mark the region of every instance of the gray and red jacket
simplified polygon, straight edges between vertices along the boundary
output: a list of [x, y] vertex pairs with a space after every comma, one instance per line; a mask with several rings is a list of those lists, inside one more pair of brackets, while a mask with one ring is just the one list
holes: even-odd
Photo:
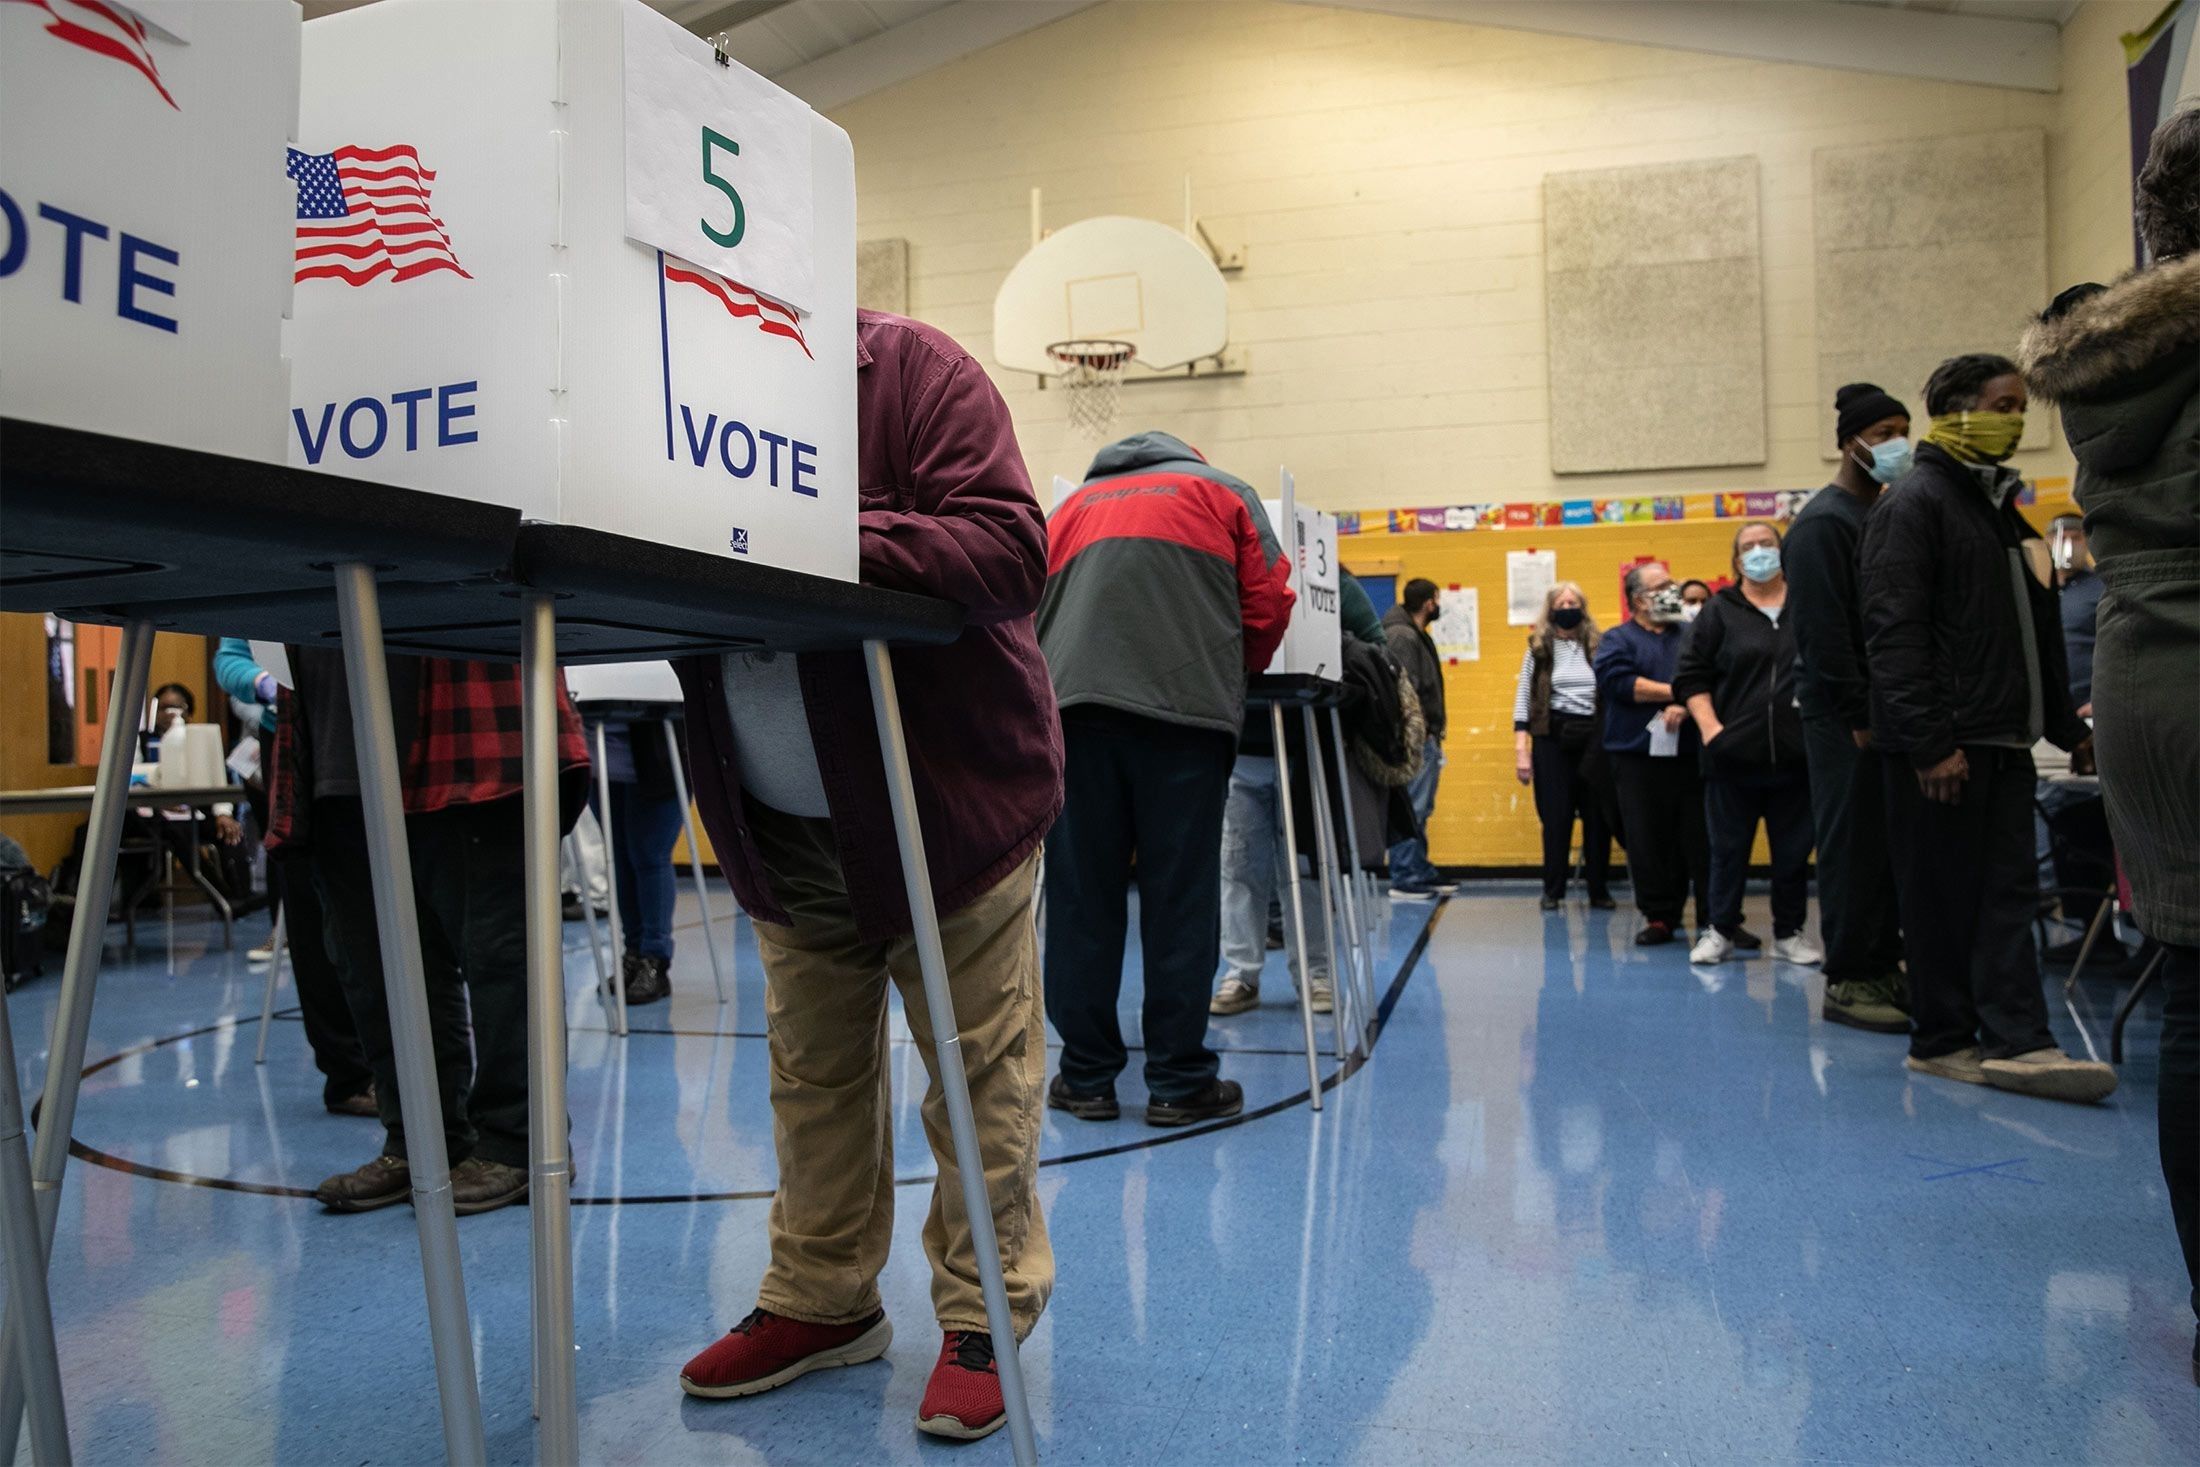
[[1241, 721], [1248, 674], [1266, 668], [1282, 640], [1294, 598], [1281, 545], [1256, 494], [1248, 484], [1207, 464], [1194, 449], [1166, 433], [1146, 432], [1102, 448], [1084, 483], [1050, 518], [1048, 578], [1036, 619], [1060, 708], [1098, 705], [1177, 724], [1235, 733]]

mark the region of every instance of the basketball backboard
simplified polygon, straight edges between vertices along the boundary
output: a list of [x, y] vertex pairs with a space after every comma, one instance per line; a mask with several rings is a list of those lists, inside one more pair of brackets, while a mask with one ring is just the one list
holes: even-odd
[[1014, 266], [995, 299], [995, 358], [1003, 367], [1047, 375], [1062, 373], [1064, 365], [1048, 348], [1064, 342], [1120, 341], [1131, 345], [1135, 362], [1150, 369], [1167, 370], [1217, 355], [1227, 346], [1227, 297], [1225, 280], [1203, 247], [1170, 226], [1148, 219], [1102, 215], [1064, 227], [1039, 242]]

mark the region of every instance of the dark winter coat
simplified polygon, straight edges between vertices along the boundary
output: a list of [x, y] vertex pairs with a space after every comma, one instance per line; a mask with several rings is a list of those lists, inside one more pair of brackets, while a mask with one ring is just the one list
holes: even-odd
[[1792, 621], [1784, 608], [1778, 622], [1749, 602], [1741, 587], [1730, 585], [1715, 593], [1694, 622], [1690, 638], [1682, 650], [1673, 685], [1676, 699], [1684, 703], [1698, 693], [1709, 693], [1722, 730], [1703, 750], [1705, 772], [1714, 775], [1723, 767], [1798, 768], [1804, 764], [1803, 728], [1795, 702], [1796, 643]]
[[1416, 625], [1402, 606], [1393, 606], [1382, 617], [1382, 626], [1391, 654], [1405, 670], [1421, 702], [1429, 738], [1441, 742], [1446, 728], [1443, 664], [1433, 641], [1423, 629]]
[[2012, 489], [1997, 507], [1984, 486], [1984, 476], [1928, 442], [1917, 449], [1913, 467], [1884, 494], [1867, 516], [1859, 571], [1872, 699], [1872, 728], [1876, 747], [1923, 770], [1939, 763], [1964, 745], [2027, 747], [2043, 736], [2066, 750], [2089, 733], [2069, 702], [2067, 670], [2056, 593], [2027, 568], [2022, 544], [2041, 538], [2023, 517]]
[[1796, 650], [1796, 694], [1803, 716], [1835, 722], [1852, 731], [1870, 728], [1870, 691], [1858, 583], [1858, 557], [1868, 505], [1835, 484], [1817, 491], [1792, 523], [1783, 545], [1783, 566], [1789, 589], [1782, 623], [1791, 623]]
[[2200, 632], [2200, 254], [2138, 272], [2107, 288], [2067, 293], [2024, 337], [2019, 358], [2032, 391], [2057, 403], [2077, 464], [2076, 493], [2104, 589], [2097, 620], [2091, 689], [2103, 792], [2116, 849], [2133, 887], [2142, 931], [2179, 946], [2200, 943]]

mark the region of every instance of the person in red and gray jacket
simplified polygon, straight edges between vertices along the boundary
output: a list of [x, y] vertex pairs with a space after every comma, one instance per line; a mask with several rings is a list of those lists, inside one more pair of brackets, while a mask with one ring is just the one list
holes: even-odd
[[[894, 1337], [876, 1285], [892, 1239], [896, 1173], [888, 1115], [888, 981], [898, 988], [929, 1079], [921, 1110], [937, 1176], [922, 1233], [942, 1343], [917, 1414], [918, 1429], [955, 1440], [986, 1436], [1004, 1421], [1003, 1399], [940, 1084], [866, 672], [859, 653], [705, 655], [674, 663], [685, 689], [696, 801], [720, 865], [753, 922], [766, 978], [771, 1100], [779, 1182], [769, 1221], [769, 1260], [753, 1312], [683, 1368], [680, 1385], [691, 1396], [728, 1399], [772, 1390], [816, 1369], [879, 1359]], [[860, 573], [865, 584], [932, 595], [964, 606], [969, 621], [956, 643], [892, 652], [926, 854], [1011, 1312], [1019, 1339], [1033, 1329], [1053, 1287], [1054, 1261], [1036, 1190], [1045, 1048], [1032, 905], [1039, 845], [1061, 804], [1060, 728], [1031, 620], [1046, 573], [1046, 532], [1005, 404], [981, 365], [942, 332], [907, 318], [861, 310], [857, 324]]]
[[1218, 1077], [1219, 1059], [1206, 1045], [1209, 990], [1218, 961], [1222, 820], [1249, 675], [1266, 667], [1282, 640], [1293, 600], [1281, 545], [1254, 490], [1169, 434], [1147, 431], [1101, 449], [1083, 485], [1055, 511], [1038, 629], [1060, 707], [1066, 762], [1066, 803], [1047, 844], [1046, 888], [1050, 927], [1060, 936], [1045, 951], [1045, 1008], [1064, 1044], [1048, 1104], [1085, 1120], [1114, 1119], [1120, 1112], [1113, 1085], [1128, 1059], [1117, 1014], [1132, 862], [1138, 871], [1145, 995], [1143, 1013], [1148, 1124], [1170, 1126], [1234, 1115], [1242, 1109], [1241, 1086]]

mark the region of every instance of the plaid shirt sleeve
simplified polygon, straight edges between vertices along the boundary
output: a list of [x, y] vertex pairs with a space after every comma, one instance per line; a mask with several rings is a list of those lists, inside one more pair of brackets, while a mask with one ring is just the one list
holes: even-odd
[[[522, 686], [518, 667], [508, 664], [426, 658], [421, 661], [418, 723], [403, 769], [404, 805], [408, 813], [425, 813], [458, 805], [484, 803], [519, 793], [523, 787]], [[561, 671], [558, 681], [558, 764], [561, 769], [588, 765], [586, 742]]]

